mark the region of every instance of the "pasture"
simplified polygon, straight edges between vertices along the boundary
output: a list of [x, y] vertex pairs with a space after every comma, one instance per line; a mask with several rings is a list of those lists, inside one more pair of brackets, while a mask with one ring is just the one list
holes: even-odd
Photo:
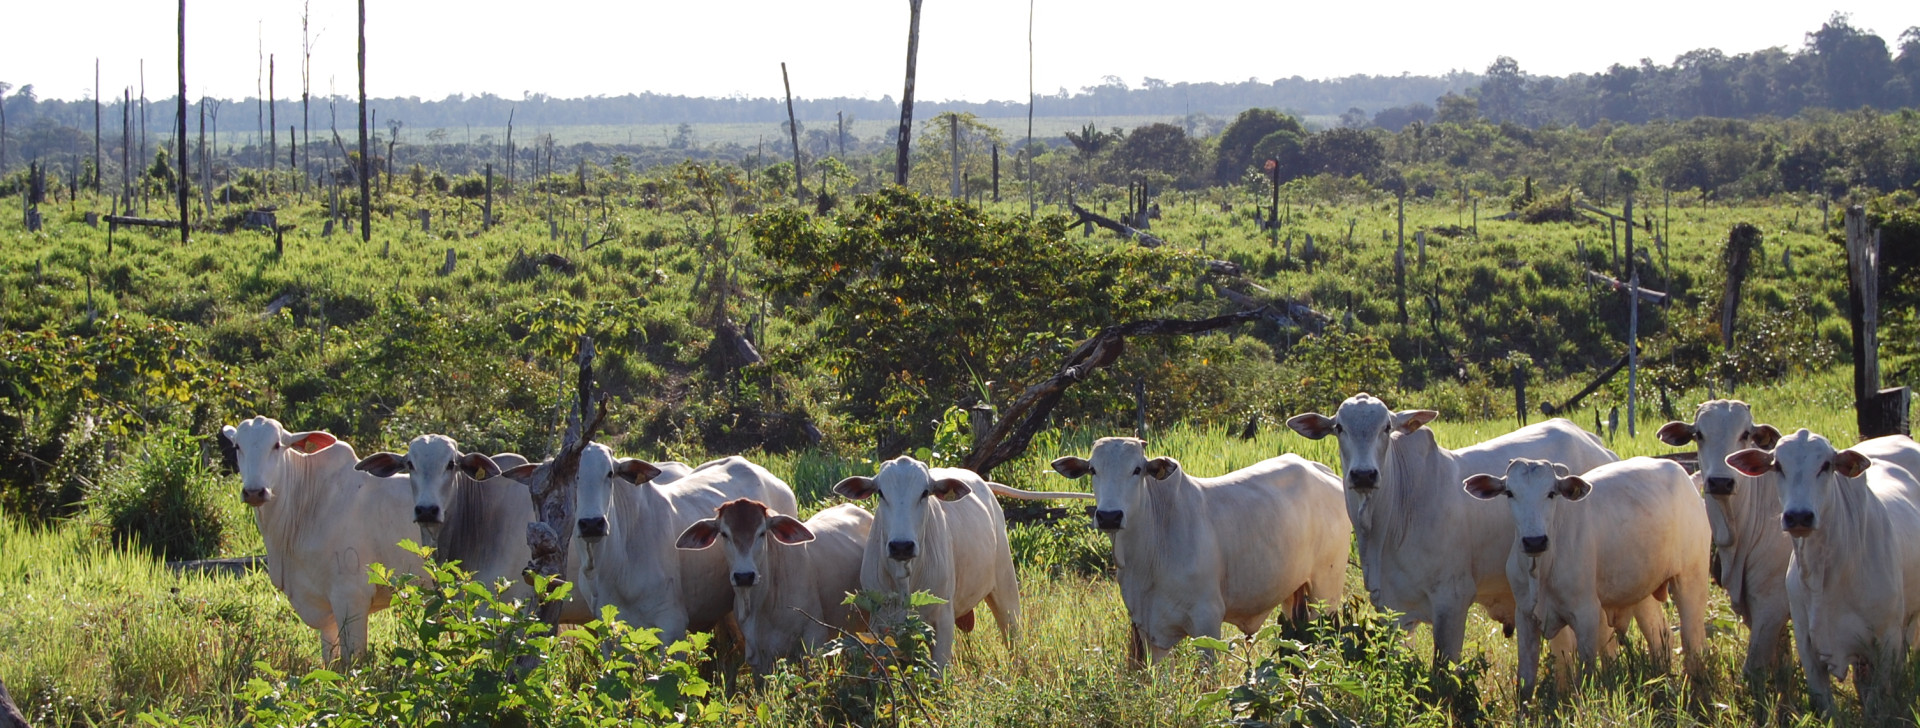
[[[792, 484], [806, 513], [830, 504], [835, 481], [873, 468], [851, 424], [831, 416], [838, 393], [829, 375], [789, 356], [833, 324], [751, 291], [770, 266], [749, 247], [738, 210], [778, 204], [779, 190], [702, 186], [687, 167], [662, 178], [653, 204], [637, 180], [604, 178], [610, 195], [504, 198], [483, 232], [479, 200], [402, 185], [377, 203], [373, 241], [340, 230], [323, 238], [326, 208], [316, 197], [286, 198], [279, 218], [296, 226], [279, 254], [265, 232], [199, 233], [188, 248], [164, 232], [96, 230], [81, 221], [95, 199], [47, 204], [48, 229], [27, 234], [15, 218], [0, 222], [0, 322], [26, 357], [8, 361], [30, 411], [17, 429], [34, 443], [69, 442], [38, 489], [9, 499], [0, 524], [0, 676], [37, 726], [125, 725], [152, 711], [220, 726], [243, 720], [241, 692], [267, 668], [298, 677], [320, 666], [317, 643], [260, 570], [235, 577], [174, 572], [120, 529], [115, 509], [171, 468], [218, 526], [216, 544], [193, 557], [264, 553], [235, 478], [196, 468], [201, 436], [242, 414], [269, 413], [300, 429], [330, 429], [365, 455], [442, 431], [477, 449], [551, 453], [569, 394], [564, 372], [575, 335], [594, 333], [613, 412], [605, 440], [621, 455], [698, 462], [758, 436], [745, 416], [760, 410], [818, 413], [825, 445], [740, 450]], [[1514, 428], [1509, 362], [1530, 362], [1529, 408], [1565, 400], [1625, 347], [1619, 298], [1584, 282], [1583, 269], [1611, 270], [1620, 260], [1605, 226], [1495, 221], [1491, 198], [1474, 214], [1457, 200], [1409, 198], [1407, 208], [1409, 322], [1396, 314], [1392, 196], [1324, 179], [1286, 190], [1286, 226], [1270, 235], [1251, 220], [1265, 193], [1233, 188], [1163, 194], [1153, 230], [1185, 254], [1233, 262], [1273, 295], [1307, 302], [1351, 335], [1375, 337], [1394, 364], [1389, 375], [1353, 375], [1342, 351], [1275, 362], [1274, 350], [1308, 352], [1299, 329], [1209, 334], [1174, 352], [1142, 346], [1096, 382], [994, 478], [1022, 488], [1072, 490], [1046, 463], [1146, 420], [1151, 453], [1176, 457], [1193, 474], [1214, 475], [1285, 452], [1337, 464], [1333, 441], [1305, 441], [1279, 423], [1367, 387], [1396, 407], [1440, 409], [1439, 441], [1460, 447]], [[1717, 590], [1710, 611], [1709, 681], [1655, 675], [1633, 647], [1586, 685], [1515, 705], [1513, 644], [1477, 610], [1468, 628], [1466, 686], [1445, 698], [1397, 682], [1432, 653], [1424, 628], [1404, 643], [1373, 629], [1357, 565], [1349, 569], [1346, 630], [1293, 670], [1260, 677], [1260, 660], [1280, 653], [1278, 638], [1241, 642], [1212, 660], [1188, 642], [1151, 674], [1123, 670], [1127, 628], [1104, 537], [1077, 516], [1012, 529], [1027, 618], [1024, 637], [1009, 651], [986, 625], [960, 641], [950, 676], [913, 720], [943, 725], [1212, 725], [1249, 717], [1258, 704], [1300, 712], [1302, 722], [1514, 723], [1657, 726], [1812, 722], [1797, 684], [1779, 703], [1738, 675], [1746, 634]], [[1638, 422], [1628, 422], [1624, 373], [1566, 415], [1591, 430], [1618, 408], [1610, 446], [1624, 457], [1671, 452], [1652, 437], [1669, 408], [1682, 418], [1709, 396], [1741, 396], [1765, 422], [1852, 441], [1841, 255], [1811, 199], [1787, 197], [1764, 202], [1643, 206], [1668, 231], [1662, 247], [1640, 238], [1647, 286], [1675, 293], [1672, 309], [1643, 309]], [[732, 687], [710, 696], [730, 724], [805, 724], [837, 719], [815, 665], [789, 671], [762, 688]], [[1767, 243], [1744, 294], [1756, 335], [1732, 352], [1706, 346], [1726, 231], [1738, 221], [1762, 226]], [[718, 301], [780, 367], [764, 376], [728, 379], [710, 374], [708, 315]], [[1063, 240], [1091, 251], [1133, 246], [1100, 231]], [[401, 641], [390, 613], [371, 625], [376, 654]], [[1102, 188], [1078, 202], [1114, 214], [1125, 202], [1120, 189]], [[946, 433], [909, 445], [925, 459], [954, 458]], [[1171, 284], [1196, 291], [1180, 313], [1216, 310], [1198, 279]], [[1034, 346], [1032, 372], [1061, 355], [1068, 341]], [[136, 341], [131, 350], [89, 348], [89, 337]], [[569, 269], [529, 262], [545, 251], [566, 257]], [[991, 214], [1025, 212], [1011, 194]], [[1757, 382], [1727, 390], [1721, 371]], [[60, 503], [60, 482], [81, 497]]]

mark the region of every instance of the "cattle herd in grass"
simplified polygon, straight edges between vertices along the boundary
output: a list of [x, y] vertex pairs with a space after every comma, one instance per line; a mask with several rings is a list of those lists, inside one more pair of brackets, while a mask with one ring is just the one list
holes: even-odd
[[[1675, 602], [1686, 672], [1701, 675], [1709, 581], [1720, 583], [1751, 632], [1744, 668], [1752, 675], [1777, 674], [1787, 625], [1817, 706], [1831, 707], [1831, 680], [1852, 672], [1867, 707], [1890, 698], [1920, 624], [1920, 449], [1906, 436], [1877, 438], [1844, 450], [1805, 429], [1784, 437], [1736, 400], [1701, 404], [1692, 422], [1670, 422], [1657, 433], [1663, 443], [1699, 448], [1699, 474], [1659, 458], [1620, 459], [1594, 435], [1558, 418], [1454, 451], [1437, 444], [1427, 410], [1396, 411], [1362, 393], [1328, 416], [1309, 412], [1287, 422], [1302, 437], [1337, 439], [1341, 470], [1287, 454], [1217, 477], [1197, 477], [1134, 437], [1098, 439], [1087, 457], [1062, 457], [1052, 467], [1066, 478], [1089, 478], [1092, 494], [1024, 491], [903, 456], [833, 487], [849, 500], [802, 521], [790, 486], [741, 456], [692, 466], [620, 458], [598, 443], [584, 450], [573, 489], [576, 527], [568, 560], [574, 591], [561, 618], [581, 622], [611, 605], [622, 619], [676, 639], [691, 630], [735, 629], [756, 674], [862, 624], [865, 616], [842, 600], [849, 591], [929, 592], [945, 601], [920, 609], [935, 634], [930, 657], [941, 667], [951, 658], [955, 628], [972, 629], [974, 608], [985, 601], [1009, 643], [1019, 634], [1020, 596], [999, 496], [1027, 499], [1091, 498], [1094, 524], [1112, 538], [1120, 592], [1131, 622], [1129, 664], [1158, 661], [1186, 637], [1219, 637], [1225, 622], [1251, 634], [1278, 608], [1284, 620], [1306, 620], [1314, 608], [1340, 603], [1351, 545], [1373, 603], [1432, 626], [1437, 665], [1459, 659], [1470, 605], [1479, 604], [1518, 642], [1521, 695], [1535, 687], [1543, 638], [1565, 664], [1584, 670], [1617, 644], [1612, 634], [1636, 625], [1662, 669], [1672, 653], [1665, 601]], [[395, 545], [412, 536], [488, 581], [508, 578], [514, 599], [532, 597], [520, 574], [530, 558], [524, 532], [536, 516], [525, 482], [537, 465], [517, 455], [465, 453], [447, 436], [422, 435], [403, 452], [364, 457], [325, 432], [288, 432], [275, 420], [257, 417], [223, 429], [268, 550], [268, 573], [304, 622], [319, 632], [326, 660], [347, 660], [366, 648], [368, 615], [385, 607], [390, 594], [367, 581], [369, 564], [414, 571], [419, 558]]]

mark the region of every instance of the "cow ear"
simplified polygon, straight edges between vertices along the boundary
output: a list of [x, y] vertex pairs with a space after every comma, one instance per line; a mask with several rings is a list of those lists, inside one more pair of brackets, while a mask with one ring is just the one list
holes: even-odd
[[226, 425], [217, 433], [216, 442], [221, 459], [221, 464], [224, 469], [230, 471], [237, 471], [237, 447], [234, 443], [233, 438], [238, 432], [232, 425]]
[[498, 477], [503, 477], [510, 480], [524, 484], [530, 479], [539, 466], [537, 463], [526, 463], [500, 472]]
[[1774, 458], [1771, 452], [1755, 448], [1749, 448], [1726, 456], [1725, 461], [1730, 467], [1743, 474], [1752, 477], [1759, 477], [1772, 470], [1774, 465]]
[[616, 462], [613, 468], [613, 474], [635, 485], [645, 484], [662, 473], [657, 467], [643, 460], [632, 458], [622, 458]]
[[1697, 429], [1691, 423], [1676, 421], [1671, 421], [1662, 426], [1655, 435], [1662, 442], [1671, 446], [1678, 447], [1685, 446], [1691, 443], [1697, 434]]
[[864, 500], [872, 496], [877, 490], [877, 486], [871, 478], [862, 476], [854, 476], [843, 479], [832, 488], [833, 492], [851, 500]]
[[1770, 451], [1775, 447], [1782, 436], [1778, 429], [1770, 425], [1764, 424], [1757, 424], [1750, 432], [1750, 442], [1757, 448]]
[[1410, 433], [1416, 430], [1437, 418], [1440, 413], [1432, 410], [1408, 410], [1393, 414], [1392, 425], [1394, 430], [1403, 434]]
[[1551, 464], [1557, 478], [1565, 478], [1571, 476], [1572, 474], [1569, 468], [1563, 464], [1556, 462]]
[[1555, 491], [1570, 501], [1578, 501], [1583, 499], [1593, 490], [1589, 482], [1578, 476], [1566, 476], [1555, 480]]
[[304, 454], [311, 454], [334, 444], [339, 441], [329, 433], [318, 431], [295, 433], [288, 435], [285, 444], [291, 449]]
[[1476, 474], [1466, 479], [1463, 483], [1464, 490], [1477, 499], [1488, 500], [1508, 493], [1504, 477], [1487, 474]]
[[1145, 473], [1154, 480], [1166, 480], [1172, 477], [1179, 468], [1179, 463], [1172, 458], [1164, 457], [1159, 457], [1148, 460], [1145, 467]]
[[676, 548], [683, 550], [701, 550], [710, 547], [715, 541], [720, 532], [720, 525], [717, 519], [710, 518], [697, 521], [687, 527], [679, 536], [676, 542]]
[[952, 478], [944, 478], [933, 481], [929, 486], [928, 492], [943, 501], [951, 502], [960, 500], [971, 493], [971, 488], [963, 481]]
[[1288, 427], [1304, 437], [1314, 440], [1322, 439], [1328, 435], [1333, 433], [1335, 424], [1334, 419], [1317, 413], [1304, 413], [1288, 419], [1286, 423]]
[[1836, 472], [1848, 478], [1857, 477], [1866, 471], [1871, 464], [1871, 460], [1866, 456], [1851, 450], [1844, 450], [1834, 454], [1830, 460]]
[[1091, 470], [1091, 464], [1084, 459], [1071, 456], [1065, 456], [1052, 461], [1051, 467], [1062, 476], [1072, 479], [1076, 479], [1086, 476]]
[[794, 545], [806, 543], [814, 540], [815, 536], [802, 522], [790, 516], [784, 515], [775, 515], [770, 518], [767, 524], [768, 532], [780, 543], [788, 545]]
[[367, 472], [377, 477], [389, 477], [409, 469], [409, 464], [405, 457], [395, 453], [382, 451], [369, 456], [359, 461], [355, 466], [356, 470]]
[[456, 460], [457, 466], [471, 478], [475, 480], [485, 480], [500, 475], [502, 470], [492, 458], [480, 453], [466, 453]]

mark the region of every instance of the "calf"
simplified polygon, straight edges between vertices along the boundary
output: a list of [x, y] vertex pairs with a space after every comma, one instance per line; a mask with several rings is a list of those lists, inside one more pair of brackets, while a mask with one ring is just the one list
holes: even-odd
[[1192, 477], [1172, 457], [1147, 458], [1144, 440], [1116, 437], [1096, 440], [1089, 458], [1065, 457], [1053, 461], [1053, 469], [1070, 479], [1092, 476], [1096, 500], [1095, 523], [1112, 537], [1121, 593], [1131, 621], [1129, 661], [1137, 665], [1148, 654], [1157, 663], [1184, 637], [1220, 637], [1222, 622], [1230, 622], [1248, 635], [1255, 633], [1277, 606], [1286, 605], [1288, 617], [1304, 621], [1310, 601], [1338, 606], [1343, 590], [1352, 529], [1345, 514], [1339, 479], [1323, 466], [1288, 453], [1212, 479]]
[[1794, 545], [1785, 578], [1796, 650], [1817, 705], [1832, 709], [1832, 678], [1843, 679], [1854, 668], [1856, 687], [1870, 714], [1886, 715], [1901, 706], [1891, 705], [1893, 683], [1903, 669], [1910, 636], [1920, 616], [1920, 485], [1909, 470], [1888, 461], [1875, 461], [1854, 450], [1835, 450], [1827, 439], [1803, 429], [1782, 440], [1773, 451], [1746, 449], [1727, 456], [1726, 462], [1745, 475], [1779, 474], [1781, 526]]
[[[674, 548], [678, 535], [728, 501], [740, 498], [754, 499], [779, 512], [797, 512], [795, 497], [789, 486], [763, 468], [737, 456], [704, 463], [672, 483], [655, 481], [662, 469], [639, 459], [616, 458], [605, 445], [593, 442], [581, 453], [573, 496], [578, 556], [576, 590], [594, 613], [611, 604], [628, 624], [661, 630], [661, 639], [670, 644], [692, 630], [709, 630], [732, 615], [733, 591], [726, 585], [727, 557], [716, 550], [689, 551]], [[532, 474], [533, 464], [506, 473], [517, 479]]]
[[[1610, 613], [1628, 612], [1669, 589], [1677, 603], [1687, 672], [1696, 679], [1704, 674], [1705, 612], [1708, 596], [1711, 527], [1692, 482], [1683, 467], [1671, 461], [1643, 457], [1602, 465], [1581, 476], [1570, 475], [1563, 466], [1543, 460], [1515, 459], [1505, 470], [1505, 478], [1480, 473], [1464, 480], [1464, 491], [1483, 501], [1505, 496], [1515, 524], [1505, 568], [1515, 600], [1521, 695], [1525, 699], [1535, 684], [1542, 638], [1572, 626], [1583, 667], [1590, 667], [1607, 633]], [[1665, 629], [1647, 632], [1649, 653], [1664, 672], [1671, 653]]]
[[882, 464], [874, 477], [848, 477], [834, 486], [834, 492], [855, 501], [878, 496], [874, 525], [863, 550], [860, 588], [905, 596], [923, 590], [946, 601], [920, 608], [921, 617], [936, 630], [931, 654], [934, 664], [942, 669], [950, 661], [957, 615], [963, 615], [970, 625], [974, 608], [984, 600], [993, 610], [999, 630], [1010, 646], [1018, 632], [1020, 605], [1017, 576], [1012, 561], [1003, 513], [988, 484], [972, 471], [953, 468], [929, 468], [922, 462], [903, 456]]
[[776, 659], [796, 656], [820, 646], [856, 622], [856, 609], [843, 603], [849, 593], [859, 590], [862, 553], [874, 520], [870, 512], [849, 503], [822, 510], [803, 523], [788, 515], [778, 514], [759, 502], [742, 498], [719, 506], [713, 517], [697, 521], [680, 534], [676, 547], [691, 550], [709, 549], [718, 539], [726, 539], [724, 550], [730, 566], [729, 580], [735, 590], [734, 615], [744, 636], [746, 659], [759, 676], [770, 672]]
[[[1336, 435], [1342, 462], [1342, 476], [1347, 511], [1353, 526], [1366, 585], [1373, 603], [1405, 614], [1407, 621], [1432, 624], [1436, 659], [1449, 662], [1459, 660], [1470, 605], [1480, 603], [1492, 618], [1512, 628], [1514, 603], [1504, 564], [1515, 532], [1508, 509], [1474, 499], [1459, 488], [1464, 477], [1483, 472], [1502, 472], [1512, 458], [1533, 457], [1559, 462], [1578, 473], [1619, 459], [1593, 436], [1564, 419], [1549, 420], [1456, 452], [1439, 446], [1427, 424], [1439, 414], [1429, 410], [1392, 411], [1379, 399], [1363, 393], [1344, 401], [1333, 418], [1311, 412], [1291, 418], [1287, 425], [1310, 440]], [[1658, 615], [1657, 604], [1648, 604], [1639, 614]]]
[[358, 460], [351, 446], [324, 432], [288, 433], [277, 420], [257, 417], [222, 429], [221, 436], [233, 447], [243, 486], [242, 497], [252, 508], [267, 551], [268, 574], [274, 586], [284, 592], [301, 620], [320, 634], [322, 660], [329, 663], [348, 662], [366, 648], [368, 618], [388, 605], [392, 590], [369, 583], [368, 567], [377, 562], [396, 572], [419, 572], [421, 559], [397, 545], [418, 533], [409, 520], [407, 481], [401, 478], [383, 478], [354, 469]]

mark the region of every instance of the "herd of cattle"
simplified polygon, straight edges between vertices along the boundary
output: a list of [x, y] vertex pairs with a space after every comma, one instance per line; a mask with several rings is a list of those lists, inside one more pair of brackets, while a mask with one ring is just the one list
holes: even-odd
[[[945, 601], [921, 609], [935, 633], [931, 658], [941, 666], [951, 658], [955, 628], [971, 630], [975, 606], [987, 603], [1005, 640], [1018, 636], [1021, 598], [999, 497], [1093, 499], [1095, 525], [1111, 536], [1120, 590], [1131, 624], [1129, 661], [1160, 660], [1184, 637], [1218, 637], [1225, 622], [1251, 634], [1277, 609], [1294, 621], [1341, 600], [1350, 553], [1356, 552], [1371, 602], [1432, 626], [1437, 665], [1460, 658], [1469, 610], [1476, 603], [1517, 638], [1522, 695], [1536, 684], [1541, 641], [1585, 668], [1633, 622], [1658, 662], [1673, 654], [1664, 601], [1675, 602], [1686, 671], [1702, 672], [1709, 582], [1719, 582], [1751, 632], [1745, 666], [1754, 675], [1774, 670], [1788, 625], [1815, 701], [1831, 705], [1831, 680], [1853, 671], [1864, 698], [1888, 695], [1920, 626], [1920, 445], [1903, 436], [1877, 438], [1843, 450], [1805, 429], [1784, 437], [1739, 401], [1715, 400], [1701, 405], [1692, 423], [1670, 422], [1657, 435], [1669, 445], [1698, 447], [1700, 471], [1692, 476], [1669, 459], [1620, 459], [1594, 435], [1557, 418], [1457, 451], [1439, 446], [1431, 429], [1432, 410], [1393, 411], [1377, 398], [1360, 393], [1331, 415], [1301, 414], [1287, 424], [1303, 437], [1337, 439], [1342, 470], [1286, 454], [1219, 477], [1196, 477], [1134, 437], [1098, 439], [1087, 458], [1062, 457], [1052, 467], [1065, 478], [1091, 478], [1091, 493], [1024, 491], [901, 456], [833, 488], [852, 502], [824, 509], [802, 523], [793, 489], [765, 469], [738, 456], [694, 466], [620, 458], [598, 443], [584, 450], [573, 487], [576, 528], [568, 561], [573, 590], [562, 619], [585, 621], [609, 605], [628, 623], [660, 629], [668, 642], [696, 629], [736, 628], [756, 673], [859, 625], [864, 616], [842, 602], [849, 591], [929, 592]], [[516, 599], [533, 596], [520, 576], [530, 557], [525, 527], [536, 519], [526, 481], [537, 466], [519, 455], [466, 453], [444, 435], [418, 436], [405, 451], [364, 457], [325, 432], [289, 432], [274, 420], [258, 417], [222, 429], [267, 546], [269, 578], [320, 637], [326, 660], [345, 660], [366, 648], [368, 616], [391, 596], [366, 579], [370, 563], [417, 570], [420, 559], [395, 544], [414, 536], [485, 580], [509, 579]]]

